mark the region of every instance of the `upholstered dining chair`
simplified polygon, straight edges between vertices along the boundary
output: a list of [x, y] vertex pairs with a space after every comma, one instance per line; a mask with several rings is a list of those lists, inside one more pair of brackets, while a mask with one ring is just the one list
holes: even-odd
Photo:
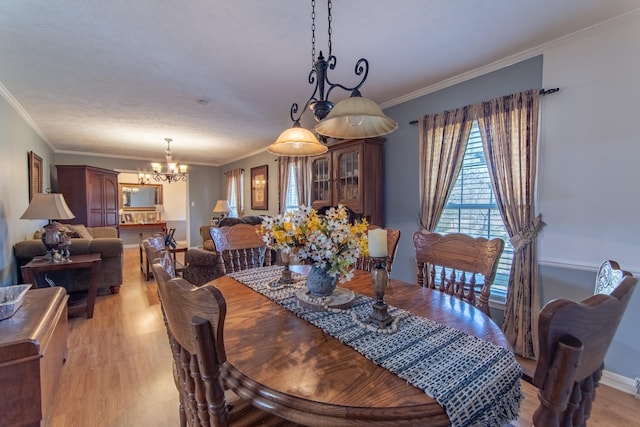
[[[416, 252], [417, 272], [417, 284], [444, 292], [462, 299], [475, 306], [489, 316], [489, 299], [499, 260], [504, 248], [504, 240], [497, 238], [489, 240], [484, 238], [475, 238], [464, 234], [454, 233], [443, 235], [422, 230], [413, 233], [413, 240]], [[479, 285], [475, 275], [482, 275], [483, 283]], [[476, 299], [477, 287], [480, 287], [480, 296]]]
[[559, 299], [548, 302], [541, 311], [538, 322], [539, 348], [533, 383], [539, 390], [538, 395], [540, 403], [533, 416], [534, 425], [538, 427], [571, 426], [585, 426], [595, 397], [595, 390], [599, 383], [604, 367], [604, 358], [627, 306], [637, 282], [636, 278], [628, 274], [622, 276], [621, 280], [610, 293], [599, 293], [579, 302]]
[[[395, 257], [401, 233], [399, 229], [387, 228], [387, 259], [386, 268], [389, 274], [391, 273], [392, 267]], [[359, 257], [356, 262], [356, 268], [365, 271], [370, 271], [376, 265], [370, 257]], [[375, 225], [369, 225], [368, 229], [379, 229], [383, 227]]]
[[272, 264], [272, 256], [271, 251], [267, 249], [266, 245], [262, 238], [260, 225], [238, 224], [233, 226], [211, 227], [210, 231], [216, 252], [218, 253], [218, 261], [219, 271], [223, 274], [228, 274], [233, 272]]
[[600, 266], [597, 273], [594, 294], [610, 294], [626, 276], [631, 276], [630, 272], [622, 270], [616, 261], [606, 260]]
[[148, 238], [143, 239], [141, 243], [143, 249], [145, 253], [145, 258], [144, 265], [145, 266], [141, 265], [141, 269], [145, 275], [146, 280], [151, 280], [152, 274], [150, 267], [154, 260], [162, 256], [162, 252], [165, 251], [165, 244], [164, 235], [158, 233]]
[[152, 268], [157, 283], [162, 309], [174, 362], [173, 370], [175, 382], [179, 392], [179, 413], [181, 426], [215, 426], [219, 427], [234, 426], [298, 426], [296, 424], [275, 416], [253, 406], [225, 388], [220, 379], [220, 373], [226, 363], [223, 330], [226, 313], [226, 305], [224, 297], [218, 289], [210, 284], [198, 288], [182, 278], [172, 278], [160, 263], [153, 263]]

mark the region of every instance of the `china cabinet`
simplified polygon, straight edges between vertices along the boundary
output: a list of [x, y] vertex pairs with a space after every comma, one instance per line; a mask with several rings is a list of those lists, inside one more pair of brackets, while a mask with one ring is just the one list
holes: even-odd
[[328, 145], [329, 149], [325, 154], [314, 157], [311, 163], [311, 206], [315, 209], [342, 204], [349, 208], [357, 214], [369, 217], [370, 223], [384, 226], [383, 205], [383, 150], [384, 138], [368, 138], [364, 139], [337, 141]]

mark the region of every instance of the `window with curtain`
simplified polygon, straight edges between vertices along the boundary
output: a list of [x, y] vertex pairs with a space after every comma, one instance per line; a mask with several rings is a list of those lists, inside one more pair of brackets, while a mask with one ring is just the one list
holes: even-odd
[[284, 213], [289, 212], [293, 212], [298, 209], [300, 203], [298, 195], [298, 186], [296, 168], [296, 164], [292, 162], [289, 166], [288, 177], [288, 184], [286, 189]]
[[488, 239], [499, 238], [505, 240], [505, 247], [500, 260], [491, 295], [491, 299], [503, 302], [506, 300], [506, 293], [513, 253], [513, 248], [509, 242], [509, 238], [494, 197], [482, 144], [478, 122], [474, 120], [471, 130], [462, 166], [451, 194], [448, 199], [435, 231], [439, 233], [463, 233], [476, 237], [483, 237]]
[[243, 170], [236, 170], [228, 172], [227, 176], [227, 196], [231, 210], [228, 216], [237, 218], [240, 217], [243, 211], [242, 200], [244, 200], [243, 190], [244, 186], [244, 175]]

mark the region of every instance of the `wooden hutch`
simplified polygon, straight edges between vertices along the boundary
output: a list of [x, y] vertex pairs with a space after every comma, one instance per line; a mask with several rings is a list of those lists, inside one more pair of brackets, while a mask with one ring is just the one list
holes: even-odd
[[67, 222], [74, 224], [83, 224], [89, 227], [109, 226], [117, 228], [119, 223], [118, 198], [118, 172], [106, 169], [83, 165], [56, 165], [57, 175], [57, 191], [63, 194], [65, 199], [76, 219]]
[[328, 144], [329, 150], [323, 155], [313, 157], [311, 161], [311, 206], [315, 209], [342, 204], [359, 214], [368, 216], [371, 224], [384, 226], [383, 161], [383, 150], [384, 138], [368, 138], [366, 139], [342, 140]]

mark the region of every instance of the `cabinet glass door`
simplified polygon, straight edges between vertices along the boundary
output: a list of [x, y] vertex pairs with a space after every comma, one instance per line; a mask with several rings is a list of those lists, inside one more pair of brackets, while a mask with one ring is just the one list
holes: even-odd
[[331, 185], [332, 181], [330, 159], [330, 155], [326, 155], [314, 159], [311, 168], [312, 172], [311, 193], [312, 207], [316, 209], [326, 206], [330, 206], [332, 203]]
[[347, 150], [340, 152], [336, 152], [338, 165], [337, 176], [337, 190], [339, 203], [347, 204], [348, 205], [361, 199], [361, 184], [359, 179], [360, 167], [360, 158], [358, 150]]

